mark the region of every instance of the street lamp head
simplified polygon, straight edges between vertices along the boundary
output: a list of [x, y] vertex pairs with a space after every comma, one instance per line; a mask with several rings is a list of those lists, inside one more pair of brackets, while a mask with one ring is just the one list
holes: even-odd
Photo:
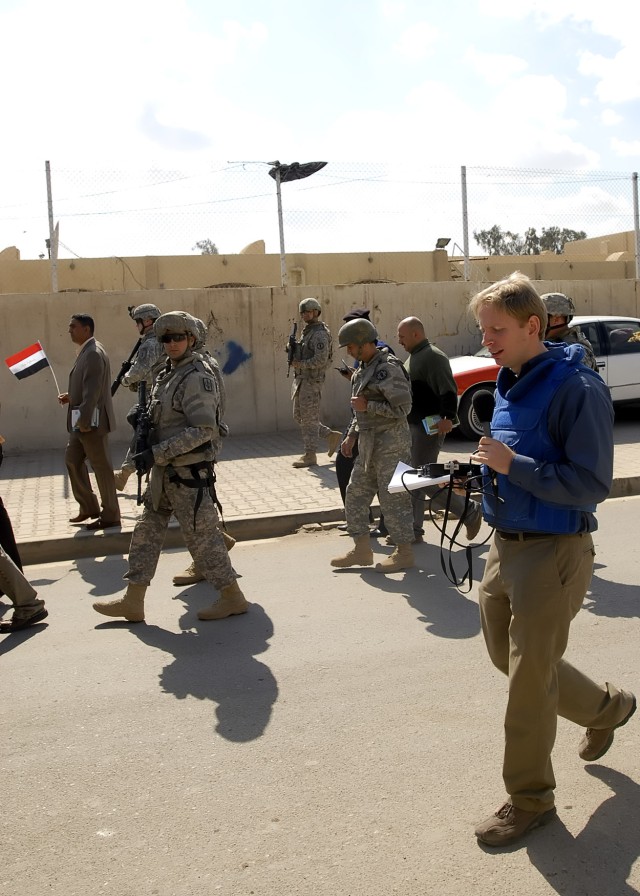
[[437, 239], [435, 249], [444, 249], [450, 242], [452, 238], [446, 238], [442, 237]]

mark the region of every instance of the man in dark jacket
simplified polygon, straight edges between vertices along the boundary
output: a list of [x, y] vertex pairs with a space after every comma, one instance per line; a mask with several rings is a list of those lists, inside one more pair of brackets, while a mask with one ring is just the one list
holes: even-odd
[[[400, 345], [410, 354], [404, 365], [411, 381], [412, 405], [408, 420], [411, 436], [411, 461], [414, 467], [437, 462], [439, 453], [447, 434], [452, 431], [457, 412], [457, 390], [448, 357], [426, 338], [424, 326], [417, 317], [409, 317], [399, 322], [397, 335]], [[441, 508], [446, 502], [446, 490], [435, 487], [411, 491], [414, 519], [414, 543], [423, 542], [424, 526], [425, 496], [431, 497], [434, 504]], [[456, 493], [450, 495], [450, 509], [459, 519], [463, 518], [467, 537], [470, 541], [476, 536], [481, 526], [482, 518], [479, 506], [476, 502], [470, 502], [465, 516], [465, 499]], [[428, 415], [441, 418], [434, 424], [435, 434], [427, 434], [423, 421]]]

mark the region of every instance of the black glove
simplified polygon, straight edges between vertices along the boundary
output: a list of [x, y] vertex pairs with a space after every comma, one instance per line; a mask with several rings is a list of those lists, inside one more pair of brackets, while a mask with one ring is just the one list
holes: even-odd
[[137, 472], [143, 474], [150, 472], [154, 464], [154, 455], [152, 449], [148, 448], [141, 452], [133, 455], [133, 459]]

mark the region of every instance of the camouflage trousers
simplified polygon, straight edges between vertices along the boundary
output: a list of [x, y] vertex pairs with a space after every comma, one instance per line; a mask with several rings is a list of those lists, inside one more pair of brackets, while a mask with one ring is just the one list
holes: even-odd
[[383, 432], [361, 431], [358, 438], [359, 453], [354, 465], [346, 492], [345, 509], [348, 533], [355, 539], [369, 534], [369, 508], [374, 496], [378, 493], [381, 509], [390, 535], [396, 544], [410, 544], [413, 539], [413, 516], [410, 492], [389, 493], [388, 486], [399, 461], [409, 464], [410, 450], [410, 437], [406, 425], [399, 431], [392, 430]]
[[194, 511], [198, 490], [170, 482], [165, 471], [163, 482], [163, 487], [158, 510], [154, 510], [149, 487], [145, 494], [143, 511], [134, 529], [129, 552], [129, 568], [124, 577], [134, 584], [149, 585], [155, 573], [171, 515], [174, 514], [180, 526], [188, 549], [207, 581], [219, 590], [233, 583], [238, 577], [230, 562], [229, 555], [219, 528], [219, 517], [209, 491], [205, 489], [195, 518], [196, 526], [194, 530]]
[[295, 422], [300, 425], [303, 444], [305, 451], [316, 452], [320, 438], [327, 438], [331, 429], [320, 421], [320, 406], [322, 383], [312, 382], [302, 380], [293, 397], [293, 417]]

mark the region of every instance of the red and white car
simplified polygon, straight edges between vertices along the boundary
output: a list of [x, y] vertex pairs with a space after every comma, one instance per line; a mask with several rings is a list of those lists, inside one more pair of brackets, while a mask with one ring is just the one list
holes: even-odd
[[[609, 387], [613, 403], [640, 402], [640, 319], [614, 316], [575, 316], [571, 322], [571, 326], [578, 325], [591, 344], [598, 362], [598, 371]], [[458, 414], [460, 422], [458, 433], [474, 441], [482, 435], [482, 429], [473, 410], [472, 401], [474, 394], [484, 391], [493, 394], [499, 367], [489, 355], [487, 349], [483, 348], [476, 354], [451, 358], [450, 362], [458, 390]]]

